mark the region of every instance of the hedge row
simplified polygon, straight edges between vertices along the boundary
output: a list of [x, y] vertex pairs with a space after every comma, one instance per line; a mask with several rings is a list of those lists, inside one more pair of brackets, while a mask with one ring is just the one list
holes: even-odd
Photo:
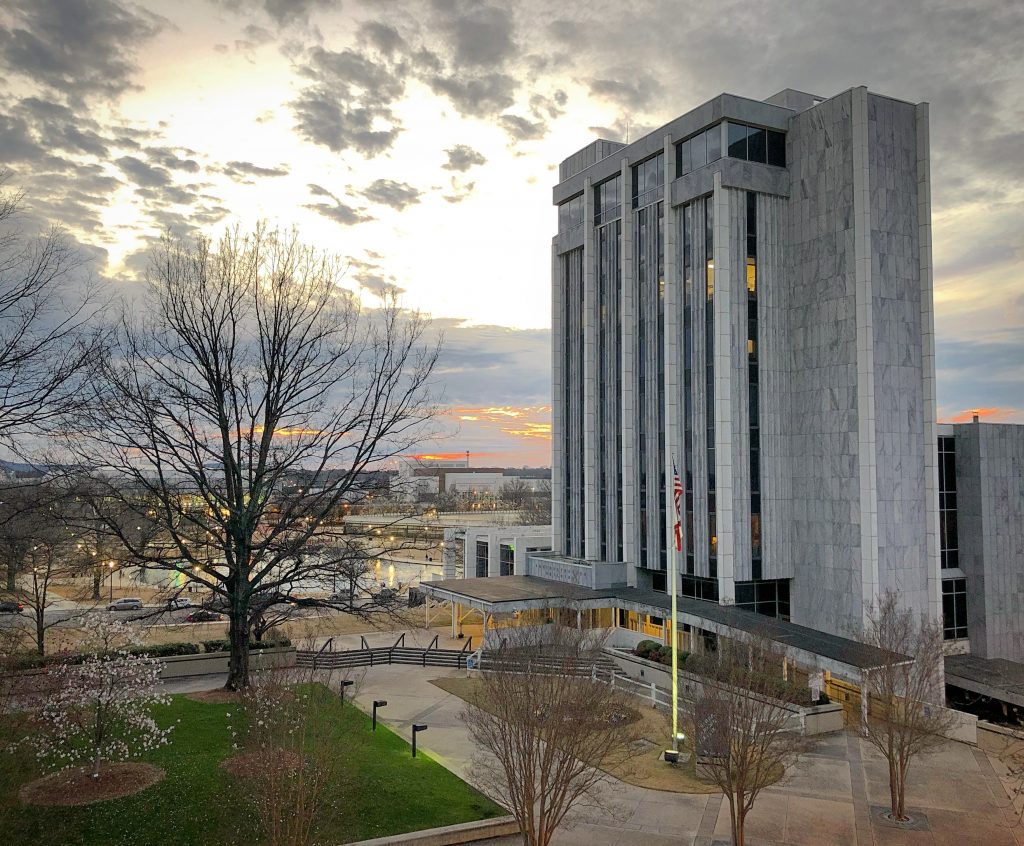
[[[667, 645], [661, 644], [653, 640], [643, 640], [633, 648], [633, 653], [639, 657], [655, 662], [667, 665], [670, 665], [672, 660], [672, 647]], [[690, 653], [684, 651], [679, 653], [678, 658], [678, 663], [680, 666], [684, 664]]]
[[[186, 655], [206, 654], [230, 650], [230, 643], [227, 639], [208, 640], [201, 644], [181, 642], [134, 647], [128, 651], [132, 654], [139, 655], [143, 654], [158, 658]], [[56, 654], [44, 656], [28, 654], [12, 658], [7, 668], [10, 671], [17, 671], [37, 669], [64, 663], [80, 663], [87, 656], [80, 654]], [[282, 638], [277, 640], [261, 641], [250, 641], [250, 650], [258, 650], [291, 646], [290, 639]]]

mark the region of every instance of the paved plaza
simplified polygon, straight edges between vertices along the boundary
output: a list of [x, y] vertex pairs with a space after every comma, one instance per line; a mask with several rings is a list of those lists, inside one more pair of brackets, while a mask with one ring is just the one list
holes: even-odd
[[[953, 742], [912, 764], [908, 789], [908, 809], [927, 818], [922, 830], [898, 829], [882, 822], [871, 809], [888, 806], [887, 765], [882, 757], [853, 733], [844, 732], [822, 737], [784, 781], [762, 792], [747, 820], [747, 843], [756, 846], [816, 846], [820, 844], [844, 844], [850, 846], [1024, 846], [1024, 830], [1013, 816], [1008, 799], [988, 756], [979, 749]], [[690, 795], [648, 790], [616, 781], [603, 790], [600, 808], [589, 808], [555, 836], [554, 846], [660, 846], [666, 844], [705, 846], [729, 842], [729, 807], [720, 794]], [[420, 747], [466, 780], [474, 783], [471, 763], [475, 751], [460, 715], [465, 703], [430, 683], [431, 679], [461, 675], [466, 671], [392, 665], [356, 671], [358, 704], [368, 711], [374, 698], [389, 702], [379, 713], [381, 720], [409, 739], [413, 722], [427, 724], [430, 728], [418, 738]], [[216, 676], [168, 686], [175, 691], [216, 686]], [[435, 632], [408, 632], [405, 643], [426, 645]], [[397, 635], [381, 633], [366, 637], [375, 646], [393, 643]], [[359, 647], [359, 635], [350, 644], [346, 638], [335, 638], [335, 649]], [[519, 837], [493, 841], [491, 846], [518, 846]]]

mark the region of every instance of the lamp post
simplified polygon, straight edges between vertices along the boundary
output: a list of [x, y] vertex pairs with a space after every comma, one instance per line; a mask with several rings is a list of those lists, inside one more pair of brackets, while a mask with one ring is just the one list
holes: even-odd
[[109, 572], [109, 600], [111, 603], [113, 599], [112, 595], [113, 589], [113, 570], [116, 563], [112, 560], [108, 562]]
[[412, 724], [412, 756], [414, 759], [417, 755], [417, 734], [428, 729], [427, 724]]
[[387, 706], [388, 702], [385, 700], [374, 700], [372, 704], [372, 730], [375, 731], [377, 724], [377, 712], [378, 708]]

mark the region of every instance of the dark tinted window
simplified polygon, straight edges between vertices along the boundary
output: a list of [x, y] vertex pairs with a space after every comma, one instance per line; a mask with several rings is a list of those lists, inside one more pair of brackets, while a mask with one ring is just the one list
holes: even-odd
[[748, 129], [745, 125], [728, 122], [728, 155], [734, 158], [747, 159], [747, 141]]
[[785, 146], [785, 134], [777, 131], [767, 130], [767, 163], [774, 166], [785, 167], [786, 163]]
[[717, 160], [721, 157], [721, 130], [719, 125], [709, 128], [706, 132], [707, 160], [709, 163]]
[[748, 160], [761, 163], [766, 163], [766, 129], [749, 129], [747, 142], [748, 148], [747, 154]]
[[694, 170], [704, 166], [707, 162], [706, 145], [706, 137], [703, 133], [696, 136], [691, 139], [691, 156], [692, 166]]
[[681, 176], [691, 172], [692, 168], [691, 162], [690, 143], [689, 139], [677, 145], [677, 176]]

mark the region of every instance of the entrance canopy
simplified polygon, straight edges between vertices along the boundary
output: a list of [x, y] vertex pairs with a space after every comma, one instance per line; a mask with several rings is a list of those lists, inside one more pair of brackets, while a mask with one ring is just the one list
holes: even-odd
[[[510, 613], [535, 609], [569, 607], [582, 610], [601, 608], [623, 609], [643, 614], [670, 617], [671, 600], [667, 594], [624, 587], [596, 589], [529, 576], [501, 576], [421, 582], [420, 591], [436, 601], [456, 602], [487, 614]], [[804, 666], [817, 667], [854, 682], [861, 683], [864, 672], [886, 664], [891, 656], [882, 649], [854, 640], [826, 633], [743, 609], [681, 596], [676, 599], [678, 624], [710, 631], [727, 638], [743, 633], [767, 638], [781, 645], [789, 658]]]
[[997, 700], [1024, 707], [1024, 664], [1002, 659], [987, 659], [967, 654], [945, 656], [946, 683]]

